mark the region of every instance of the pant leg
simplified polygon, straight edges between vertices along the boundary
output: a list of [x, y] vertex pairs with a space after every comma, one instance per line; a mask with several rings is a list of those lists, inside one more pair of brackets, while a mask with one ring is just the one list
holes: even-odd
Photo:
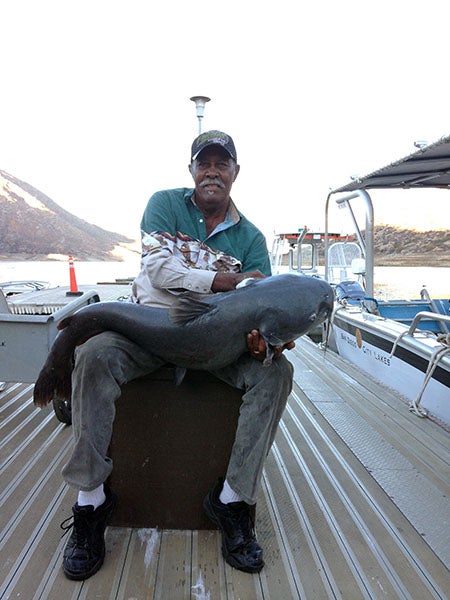
[[239, 360], [227, 367], [213, 372], [218, 378], [235, 387], [244, 390], [236, 434], [226, 476], [231, 487], [249, 504], [255, 503], [266, 457], [274, 440], [277, 428], [292, 388], [293, 368], [291, 364], [283, 355], [274, 361], [270, 367], [265, 367], [248, 354], [244, 354]]
[[72, 375], [72, 424], [74, 439], [74, 445], [71, 458], [61, 471], [67, 483], [79, 490], [90, 491], [105, 481], [112, 471], [112, 461], [107, 455], [110, 442], [115, 414], [115, 402], [121, 394], [120, 386], [131, 380], [155, 370], [163, 364], [162, 360], [150, 354], [134, 343], [117, 333], [105, 332], [92, 338], [77, 348], [75, 354], [75, 365]]

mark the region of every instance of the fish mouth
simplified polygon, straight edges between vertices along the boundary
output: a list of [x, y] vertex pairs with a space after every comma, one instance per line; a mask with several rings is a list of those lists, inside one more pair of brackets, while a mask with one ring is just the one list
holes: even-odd
[[318, 307], [315, 312], [310, 315], [309, 320], [312, 324], [319, 324], [330, 318], [332, 311], [332, 305], [328, 302], [322, 301]]
[[284, 345], [285, 341], [281, 340], [279, 337], [275, 336], [269, 336], [268, 341], [269, 345], [272, 347], [280, 347]]
[[318, 311], [318, 317], [321, 321], [325, 321], [325, 320], [330, 318], [332, 313], [333, 307], [331, 303], [327, 301], [323, 301], [319, 306]]

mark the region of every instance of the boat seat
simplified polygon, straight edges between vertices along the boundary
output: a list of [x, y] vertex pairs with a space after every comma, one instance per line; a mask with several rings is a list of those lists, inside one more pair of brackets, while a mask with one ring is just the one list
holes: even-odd
[[[410, 325], [417, 314], [422, 311], [434, 312], [432, 307], [428, 301], [424, 300], [390, 300], [386, 302], [379, 301], [378, 306], [379, 312], [382, 317], [392, 319], [406, 325]], [[428, 321], [419, 322], [418, 329], [435, 332], [442, 332], [442, 327], [439, 321], [427, 320]]]
[[165, 366], [151, 374], [123, 385], [121, 397], [116, 404], [116, 414], [110, 448], [110, 454], [114, 465], [110, 480], [111, 487], [118, 496], [119, 502], [111, 520], [111, 525], [127, 527], [178, 529], [215, 529], [214, 525], [207, 519], [202, 506], [204, 497], [219, 478], [225, 475], [235, 435], [243, 391], [229, 386], [208, 373], [199, 371], [188, 371], [182, 383], [177, 387], [174, 382], [175, 367]]

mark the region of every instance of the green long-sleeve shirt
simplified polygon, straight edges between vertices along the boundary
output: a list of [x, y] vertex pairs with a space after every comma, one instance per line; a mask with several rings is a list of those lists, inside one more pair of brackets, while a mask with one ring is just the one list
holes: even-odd
[[271, 275], [271, 268], [265, 239], [261, 231], [254, 225], [231, 203], [226, 220], [222, 223], [207, 237], [204, 216], [199, 208], [192, 202], [193, 189], [187, 188], [166, 190], [155, 193], [150, 199], [144, 212], [141, 223], [142, 232], [150, 233], [156, 231], [164, 231], [174, 235], [178, 232], [191, 236], [205, 243], [212, 248], [223, 252], [236, 258], [242, 262], [242, 271], [259, 270], [266, 275]]

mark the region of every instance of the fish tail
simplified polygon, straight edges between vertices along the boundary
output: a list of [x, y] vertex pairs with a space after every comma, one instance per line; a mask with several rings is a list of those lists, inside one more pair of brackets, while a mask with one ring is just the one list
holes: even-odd
[[53, 368], [42, 370], [34, 386], [33, 400], [35, 405], [42, 408], [48, 405], [53, 399], [55, 397], [66, 400], [70, 400], [71, 396], [71, 367], [58, 374]]
[[54, 380], [54, 376], [52, 371], [46, 371], [42, 370], [36, 382], [34, 387], [33, 398], [34, 404], [42, 408], [51, 402], [54, 394], [55, 385]]
[[73, 317], [73, 315], [69, 315], [60, 321], [57, 325], [57, 329], [60, 330], [64, 329], [70, 325]]

